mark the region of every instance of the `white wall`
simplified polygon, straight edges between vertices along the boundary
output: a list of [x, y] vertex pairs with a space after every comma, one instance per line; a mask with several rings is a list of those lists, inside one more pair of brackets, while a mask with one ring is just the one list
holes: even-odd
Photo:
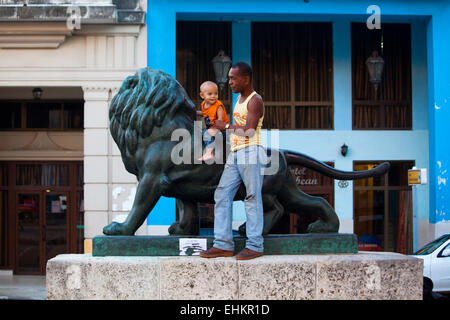
[[[109, 102], [127, 76], [135, 73], [136, 69], [147, 65], [146, 49], [147, 45], [147, 35], [146, 26], [132, 25], [81, 25], [81, 29], [73, 32], [56, 48], [46, 48], [44, 43], [36, 48], [0, 49], [0, 98], [29, 98], [32, 87], [44, 88], [44, 98], [59, 96], [66, 98], [83, 98], [85, 102], [84, 111], [85, 115], [84, 132], [78, 136], [82, 149], [71, 160], [84, 160], [85, 238], [89, 239], [101, 233], [104, 226], [111, 222], [115, 217], [128, 214], [130, 207], [130, 199], [134, 198], [133, 191], [136, 186], [136, 178], [127, 173], [121, 161], [120, 155], [109, 133], [109, 121], [108, 116]], [[40, 34], [51, 33], [52, 28], [61, 28], [61, 25], [42, 23], [32, 25], [18, 24], [26, 34], [36, 32]], [[146, 233], [146, 226], [143, 226], [138, 233]], [[63, 155], [59, 154], [55, 158], [66, 159]]]

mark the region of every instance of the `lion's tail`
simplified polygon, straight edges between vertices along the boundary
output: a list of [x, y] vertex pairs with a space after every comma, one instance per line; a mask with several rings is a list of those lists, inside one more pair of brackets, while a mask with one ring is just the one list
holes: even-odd
[[282, 150], [285, 156], [288, 164], [300, 165], [316, 171], [325, 175], [332, 178], [340, 180], [354, 180], [380, 176], [384, 174], [389, 170], [390, 166], [390, 162], [384, 162], [378, 166], [370, 170], [360, 171], [344, 171], [333, 168], [318, 160], [304, 154], [286, 150]]

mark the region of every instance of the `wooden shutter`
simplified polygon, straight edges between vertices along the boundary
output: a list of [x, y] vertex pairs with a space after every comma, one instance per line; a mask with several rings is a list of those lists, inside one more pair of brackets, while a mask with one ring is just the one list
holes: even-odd
[[252, 65], [254, 72], [254, 89], [263, 96], [265, 107], [265, 114], [263, 127], [269, 129], [333, 129], [333, 90], [332, 81], [333, 77], [332, 54], [332, 27], [330, 23], [252, 23]]
[[[353, 121], [353, 129], [403, 129], [408, 130], [412, 129], [411, 84], [411, 33], [409, 24], [383, 24], [381, 29], [368, 29], [365, 23], [352, 23], [351, 29], [352, 61]], [[373, 84], [370, 83], [367, 68], [365, 64], [366, 60], [375, 49], [384, 58], [385, 63], [382, 81], [377, 91], [374, 90]]]

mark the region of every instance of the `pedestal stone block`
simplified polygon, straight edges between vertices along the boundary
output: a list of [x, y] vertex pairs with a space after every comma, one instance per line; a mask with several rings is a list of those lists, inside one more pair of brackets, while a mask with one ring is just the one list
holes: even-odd
[[52, 300], [56, 299], [73, 300], [92, 299], [111, 300], [142, 300], [146, 299], [150, 300], [159, 299], [159, 276], [160, 266], [157, 258], [147, 257], [108, 257], [108, 259], [93, 257], [89, 255], [69, 254], [64, 254], [56, 257], [48, 261], [46, 277], [47, 299]]
[[161, 270], [160, 276], [161, 296], [161, 300], [185, 300], [183, 299], [196, 300], [216, 299], [225, 300], [234, 300], [238, 299], [238, 270], [236, 267], [236, 260], [227, 258], [204, 259], [197, 257], [179, 257], [175, 258], [161, 258], [160, 262]]
[[342, 299], [375, 300], [422, 299], [423, 272], [423, 260], [396, 253], [376, 252], [360, 252], [355, 254], [289, 255], [269, 255], [246, 261], [238, 261], [234, 257], [226, 258], [205, 259], [197, 256], [145, 257], [121, 256], [94, 257], [88, 254], [70, 254], [60, 255], [48, 261], [47, 268], [47, 299], [136, 299], [167, 300], [173, 299], [186, 300], [244, 300], [248, 299], [269, 300], [321, 300], [326, 299], [335, 300]]
[[310, 300], [315, 298], [316, 271], [315, 264], [310, 261], [315, 256], [295, 256], [282, 255], [278, 256], [264, 256], [257, 259], [246, 261], [239, 261], [238, 265], [239, 279], [239, 299], [252, 300]]
[[423, 262], [414, 260], [402, 254], [392, 253], [369, 252], [356, 255], [348, 256], [342, 256], [336, 255], [316, 262], [317, 271], [316, 295], [317, 299], [343, 299], [347, 300], [374, 299], [382, 300], [405, 299], [422, 299], [423, 289]]

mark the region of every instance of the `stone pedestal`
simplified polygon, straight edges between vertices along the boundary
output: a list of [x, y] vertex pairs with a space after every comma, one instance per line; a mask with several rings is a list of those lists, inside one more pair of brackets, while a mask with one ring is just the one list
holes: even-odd
[[264, 256], [250, 261], [238, 261], [233, 258], [204, 259], [197, 256], [157, 257], [94, 257], [90, 255], [69, 254], [57, 256], [47, 262], [47, 299], [113, 299], [192, 300], [227, 299], [240, 300], [255, 299], [268, 300], [275, 299], [279, 300], [368, 299], [390, 300], [395, 299], [422, 299], [423, 260], [395, 253], [360, 252], [355, 254], [308, 255], [278, 255]]

